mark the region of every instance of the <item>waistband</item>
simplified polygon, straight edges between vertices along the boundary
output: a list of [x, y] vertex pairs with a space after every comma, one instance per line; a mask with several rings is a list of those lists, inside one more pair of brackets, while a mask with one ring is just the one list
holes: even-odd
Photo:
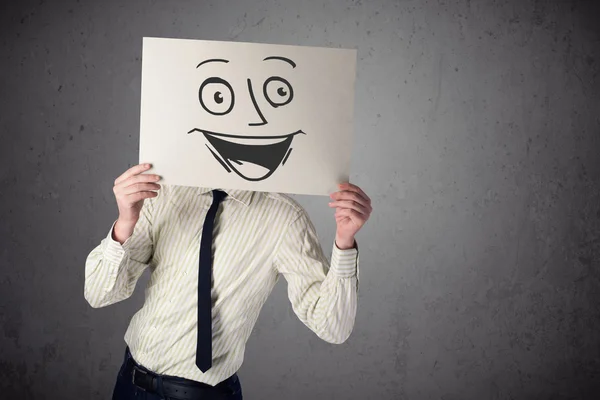
[[132, 382], [147, 391], [155, 392], [159, 394], [168, 396], [172, 391], [181, 394], [182, 387], [193, 391], [200, 390], [206, 391], [211, 390], [228, 391], [231, 387], [238, 379], [237, 372], [228, 378], [214, 386], [205, 383], [187, 379], [185, 378], [158, 374], [148, 369], [136, 361], [131, 354], [129, 347], [126, 347], [124, 364], [126, 365], [125, 371], [127, 375], [131, 374]]

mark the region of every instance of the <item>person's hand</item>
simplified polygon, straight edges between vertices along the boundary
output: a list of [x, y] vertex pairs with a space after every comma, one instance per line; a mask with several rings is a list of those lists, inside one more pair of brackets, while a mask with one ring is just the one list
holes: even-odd
[[118, 207], [119, 216], [114, 228], [113, 235], [114, 239], [122, 243], [131, 235], [138, 220], [145, 199], [155, 197], [159, 194], [155, 191], [160, 189], [160, 184], [154, 183], [161, 179], [158, 175], [150, 174], [141, 174], [151, 168], [151, 164], [140, 164], [130, 168], [115, 180], [113, 189]]
[[372, 212], [371, 200], [360, 187], [349, 183], [344, 183], [339, 185], [340, 190], [330, 195], [333, 201], [329, 203], [329, 207], [336, 208], [335, 217], [337, 226], [335, 243], [339, 249], [348, 249], [354, 247], [356, 234], [364, 225], [369, 218]]

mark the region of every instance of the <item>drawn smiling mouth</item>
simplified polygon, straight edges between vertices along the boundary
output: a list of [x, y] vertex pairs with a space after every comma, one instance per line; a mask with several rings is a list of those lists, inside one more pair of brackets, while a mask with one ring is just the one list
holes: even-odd
[[227, 172], [233, 171], [242, 178], [249, 181], [261, 181], [271, 176], [280, 165], [284, 165], [292, 151], [291, 145], [295, 134], [306, 134], [300, 130], [286, 135], [274, 136], [249, 136], [226, 134], [195, 128], [187, 133], [200, 132], [204, 135], [212, 147], [206, 146], [215, 158]]

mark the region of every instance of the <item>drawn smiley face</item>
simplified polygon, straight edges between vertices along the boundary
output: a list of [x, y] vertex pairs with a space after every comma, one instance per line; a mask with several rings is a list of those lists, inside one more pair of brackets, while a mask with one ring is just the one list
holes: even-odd
[[[211, 146], [206, 146], [212, 155], [228, 173], [232, 171], [242, 178], [248, 181], [260, 181], [266, 179], [274, 173], [280, 165], [284, 165], [290, 156], [294, 137], [299, 134], [305, 134], [301, 129], [293, 132], [284, 132], [280, 135], [273, 136], [255, 135], [253, 131], [269, 123], [258, 104], [253, 82], [249, 77], [246, 81], [248, 87], [238, 92], [238, 96], [249, 96], [257, 116], [256, 120], [248, 122], [248, 132], [237, 134], [229, 132], [217, 132], [196, 127], [187, 133], [199, 132], [203, 134]], [[225, 117], [235, 109], [236, 103], [236, 92], [228, 81], [220, 77], [213, 76], [204, 80], [198, 89], [198, 99], [203, 111], [217, 117]], [[262, 89], [259, 93], [272, 108], [284, 107], [292, 102], [294, 98], [294, 89], [287, 79], [279, 76], [271, 76], [262, 83]], [[284, 62], [295, 68], [296, 64], [288, 58], [277, 56], [266, 57], [263, 61], [275, 61]], [[226, 59], [209, 59], [198, 64], [197, 68], [207, 63], [217, 62], [228, 63]]]

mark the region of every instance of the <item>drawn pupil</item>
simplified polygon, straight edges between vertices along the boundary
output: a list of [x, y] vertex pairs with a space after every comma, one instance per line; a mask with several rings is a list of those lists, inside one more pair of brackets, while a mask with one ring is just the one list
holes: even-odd
[[271, 106], [275, 107], [275, 108], [286, 105], [291, 102], [294, 96], [294, 91], [291, 85], [284, 79], [277, 76], [273, 76], [268, 78], [263, 85], [263, 92], [264, 96]]
[[219, 104], [223, 103], [223, 97], [221, 92], [220, 91], [216, 91], [218, 92], [215, 92], [214, 97], [215, 102]]

